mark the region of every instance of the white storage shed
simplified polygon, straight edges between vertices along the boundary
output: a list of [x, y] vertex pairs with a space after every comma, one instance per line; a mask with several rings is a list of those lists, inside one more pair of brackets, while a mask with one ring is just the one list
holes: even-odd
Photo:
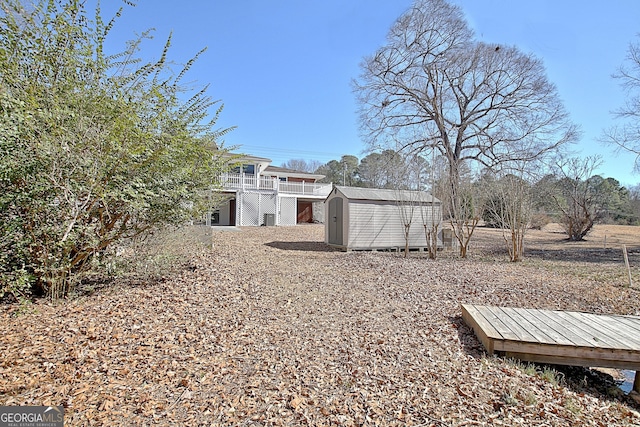
[[[442, 202], [426, 192], [418, 191], [377, 189], [339, 186], [335, 186], [325, 201], [325, 242], [331, 246], [347, 250], [385, 250], [405, 247], [405, 219], [411, 219], [409, 242], [409, 249], [427, 249], [424, 224], [430, 228], [434, 222], [440, 224], [442, 220]], [[443, 246], [440, 239], [439, 247]]]

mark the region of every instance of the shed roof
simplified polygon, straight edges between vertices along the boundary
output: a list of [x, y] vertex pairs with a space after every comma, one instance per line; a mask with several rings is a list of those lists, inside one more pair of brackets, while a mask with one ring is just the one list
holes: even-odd
[[392, 202], [403, 201], [411, 201], [438, 204], [442, 202], [427, 192], [421, 191], [386, 189], [367, 188], [342, 186], [336, 186], [335, 189], [344, 195], [347, 199], [354, 200], [390, 201]]

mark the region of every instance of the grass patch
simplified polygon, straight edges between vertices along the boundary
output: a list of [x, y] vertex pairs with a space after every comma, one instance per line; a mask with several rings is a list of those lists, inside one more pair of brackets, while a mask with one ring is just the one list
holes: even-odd
[[536, 376], [553, 385], [556, 386], [560, 385], [564, 383], [564, 374], [547, 365], [538, 365], [534, 363], [525, 362], [515, 359], [509, 359], [508, 362], [509, 363], [524, 373], [529, 376]]
[[541, 372], [539, 372], [539, 376], [544, 380], [555, 386], [559, 385], [563, 382], [564, 378], [564, 374], [563, 374], [548, 366], [544, 366]]
[[581, 412], [581, 408], [577, 402], [573, 399], [572, 398], [568, 398], [564, 400], [563, 405], [565, 409], [566, 409], [570, 412], [575, 415], [579, 414]]
[[538, 401], [536, 396], [534, 392], [529, 391], [526, 395], [524, 399], [524, 404], [527, 406], [533, 406], [537, 405]]

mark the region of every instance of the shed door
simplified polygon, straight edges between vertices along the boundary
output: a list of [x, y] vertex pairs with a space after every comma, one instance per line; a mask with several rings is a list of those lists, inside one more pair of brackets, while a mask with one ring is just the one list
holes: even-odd
[[327, 219], [329, 222], [329, 244], [343, 245], [343, 219], [342, 215], [343, 209], [343, 202], [342, 198], [335, 197], [329, 201], [329, 218]]
[[297, 214], [297, 223], [313, 223], [313, 217], [312, 202], [306, 202], [298, 201]]
[[236, 225], [236, 199], [231, 199], [229, 203], [229, 210], [230, 208], [229, 217], [229, 225], [234, 226]]

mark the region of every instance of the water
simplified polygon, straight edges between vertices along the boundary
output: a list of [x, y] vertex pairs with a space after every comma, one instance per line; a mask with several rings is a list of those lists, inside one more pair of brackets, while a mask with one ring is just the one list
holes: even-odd
[[635, 376], [635, 371], [625, 370], [621, 371], [624, 376], [625, 380], [624, 381], [619, 387], [627, 394], [632, 390]]

